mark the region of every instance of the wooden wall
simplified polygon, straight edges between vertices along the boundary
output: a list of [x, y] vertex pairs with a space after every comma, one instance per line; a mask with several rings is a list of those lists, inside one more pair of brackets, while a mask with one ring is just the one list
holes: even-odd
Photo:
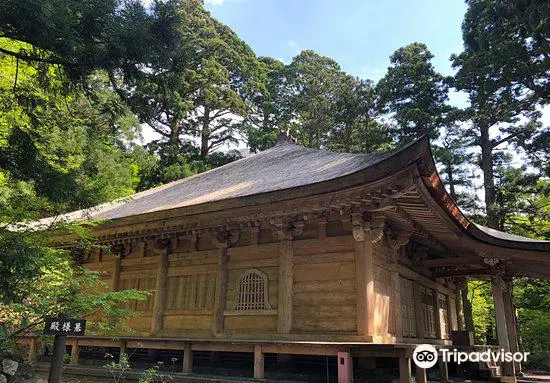
[[328, 237], [324, 240], [313, 239], [293, 241], [294, 267], [294, 325], [293, 329], [297, 332], [355, 332], [357, 327], [356, 320], [356, 295], [354, 249], [353, 236]]
[[[180, 338], [207, 338], [215, 336], [256, 339], [261, 338], [276, 339], [281, 335], [278, 326], [279, 288], [281, 243], [271, 230], [260, 230], [254, 235], [242, 236], [237, 243], [227, 249], [226, 284], [226, 298], [222, 329], [219, 334], [214, 333], [217, 272], [221, 251], [208, 236], [178, 239], [169, 250], [167, 279], [162, 326], [156, 336]], [[308, 224], [292, 242], [292, 323], [289, 334], [299, 339], [300, 335], [324, 334], [328, 336], [343, 335], [342, 340], [348, 339], [356, 341], [358, 329], [355, 239], [340, 221], [328, 221], [321, 226]], [[418, 333], [418, 316], [413, 284], [434, 292], [439, 290], [447, 304], [443, 311], [449, 319], [449, 329], [457, 330], [456, 295], [442, 284], [424, 277], [410, 263], [395, 265], [395, 249], [383, 240], [373, 244], [374, 280], [374, 335], [397, 341], [403, 340], [392, 338], [402, 332], [402, 337], [409, 340], [423, 335]], [[149, 241], [143, 246], [134, 245], [120, 262], [119, 289], [155, 290], [161, 258]], [[240, 277], [251, 270], [256, 270], [267, 277], [268, 309], [249, 312], [237, 311]], [[129, 306], [139, 314], [127, 322], [139, 334], [147, 334], [151, 331], [155, 293], [145, 301], [133, 303]], [[96, 251], [85, 262], [86, 267], [101, 272], [104, 279], [112, 289], [117, 259], [110, 254]], [[400, 303], [398, 308], [392, 300], [395, 293], [392, 286], [399, 286]], [[400, 275], [396, 280], [396, 269]]]

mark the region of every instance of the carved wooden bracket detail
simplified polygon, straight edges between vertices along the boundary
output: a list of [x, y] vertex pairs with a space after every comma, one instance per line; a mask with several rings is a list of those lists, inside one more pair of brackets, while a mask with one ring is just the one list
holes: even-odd
[[352, 213], [351, 216], [352, 231], [354, 239], [359, 242], [367, 240], [367, 239], [374, 243], [380, 242], [384, 236], [385, 218], [380, 216], [376, 216], [372, 217], [368, 220], [361, 214], [356, 213]]
[[212, 240], [216, 247], [221, 248], [227, 248], [231, 246], [236, 244], [240, 238], [240, 230], [235, 229], [231, 229], [227, 229], [218, 231], [217, 233], [211, 233]]
[[160, 254], [169, 251], [170, 246], [172, 241], [168, 238], [157, 238], [152, 241], [153, 249], [155, 253]]
[[304, 221], [287, 222], [282, 219], [275, 219], [270, 222], [273, 231], [276, 237], [280, 240], [291, 240], [296, 237], [303, 233], [304, 225]]

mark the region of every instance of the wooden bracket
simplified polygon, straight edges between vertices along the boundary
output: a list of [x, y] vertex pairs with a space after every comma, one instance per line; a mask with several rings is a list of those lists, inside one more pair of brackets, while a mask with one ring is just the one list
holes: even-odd
[[276, 218], [278, 219], [271, 220], [270, 224], [275, 235], [279, 240], [291, 240], [296, 237], [303, 233], [304, 225], [304, 221], [300, 220], [291, 222], [286, 221], [281, 218]]
[[168, 251], [170, 247], [171, 241], [169, 238], [157, 238], [152, 241], [154, 253], [161, 254]]

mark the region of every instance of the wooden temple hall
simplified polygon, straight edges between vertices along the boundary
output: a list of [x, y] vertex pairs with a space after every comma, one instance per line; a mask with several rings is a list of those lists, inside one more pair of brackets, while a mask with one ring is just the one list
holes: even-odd
[[[416, 344], [429, 343], [438, 348], [458, 343], [463, 347], [476, 347], [460, 332], [471, 319], [471, 308], [464, 290], [467, 279], [490, 279], [493, 291], [499, 347], [511, 351], [518, 349], [514, 310], [511, 299], [510, 280], [518, 276], [550, 278], [550, 244], [489, 229], [468, 220], [448, 195], [438, 175], [427, 139], [421, 139], [402, 149], [383, 153], [363, 154], [336, 153], [305, 148], [286, 136], [280, 136], [273, 148], [204, 173], [133, 195], [131, 199], [68, 214], [67, 219], [106, 220], [93, 231], [98, 244], [111, 245], [111, 251], [91, 251], [79, 257], [85, 267], [102, 273], [113, 290], [133, 288], [155, 291], [147, 301], [132, 304], [138, 315], [127, 322], [135, 331], [113, 339], [99, 336], [69, 338], [74, 362], [89, 346], [131, 349], [171, 350], [179, 355], [178, 372], [191, 372], [204, 352], [220, 355], [227, 353], [248, 360], [251, 376], [264, 379], [269, 364], [282, 364], [317, 356], [329, 360], [341, 383], [371, 375], [377, 365], [393, 368], [396, 380], [409, 383], [413, 374], [418, 382], [427, 382], [426, 370], [416, 368], [411, 357]], [[501, 367], [501, 381], [513, 381], [521, 366], [511, 363]], [[445, 380], [454, 368], [441, 362], [433, 368]]]

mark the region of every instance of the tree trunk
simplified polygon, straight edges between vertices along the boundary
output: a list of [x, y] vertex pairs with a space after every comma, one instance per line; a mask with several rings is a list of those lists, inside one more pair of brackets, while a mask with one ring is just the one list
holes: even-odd
[[484, 201], [486, 206], [487, 222], [487, 226], [496, 229], [498, 228], [498, 222], [495, 201], [495, 190], [492, 153], [493, 151], [492, 143], [489, 136], [489, 128], [485, 122], [480, 125], [480, 136], [481, 158], [481, 167], [483, 174], [484, 188], [485, 196]]
[[201, 135], [201, 157], [205, 158], [208, 156], [209, 152], [210, 128], [210, 112], [209, 108], [205, 106], [202, 124]]
[[180, 120], [178, 116], [174, 116], [174, 118], [171, 123], [170, 126], [170, 136], [169, 138], [170, 142], [175, 143], [179, 143], [181, 131], [181, 125]]
[[452, 165], [451, 164], [447, 164], [446, 166], [446, 170], [448, 179], [449, 188], [451, 197], [452, 197], [455, 202], [457, 201], [457, 197], [455, 188]]

